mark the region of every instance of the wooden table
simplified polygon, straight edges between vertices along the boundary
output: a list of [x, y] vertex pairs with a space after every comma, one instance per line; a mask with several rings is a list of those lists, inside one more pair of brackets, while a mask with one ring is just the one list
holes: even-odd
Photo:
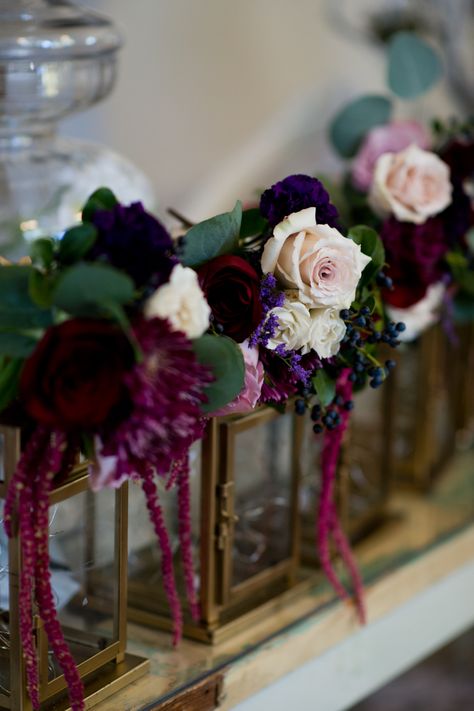
[[133, 625], [129, 629], [129, 650], [151, 658], [151, 673], [96, 707], [100, 711], [210, 711], [215, 708], [243, 711], [282, 710], [335, 711], [348, 707], [474, 624], [474, 452], [458, 455], [431, 494], [423, 498], [413, 493], [398, 493], [394, 496], [389, 519], [381, 529], [355, 549], [366, 583], [368, 625], [359, 628], [352, 606], [337, 601], [320, 575], [314, 574], [290, 605], [283, 599], [273, 606], [273, 616], [258, 616], [252, 629], [214, 647], [187, 641], [176, 651], [171, 649], [169, 637], [165, 634]]

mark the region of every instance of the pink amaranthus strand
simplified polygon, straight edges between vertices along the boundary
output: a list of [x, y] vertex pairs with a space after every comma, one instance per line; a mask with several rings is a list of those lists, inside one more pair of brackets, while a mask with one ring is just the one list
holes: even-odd
[[[338, 577], [332, 565], [330, 554], [330, 536], [332, 536], [338, 550], [352, 577], [357, 610], [361, 621], [365, 622], [365, 615], [362, 580], [348, 543], [338, 520], [336, 509], [333, 499], [336, 473], [343, 438], [348, 426], [350, 415], [348, 411], [341, 410], [341, 424], [334, 430], [325, 432], [321, 461], [321, 474], [322, 478], [318, 520], [317, 521], [317, 534], [318, 548], [321, 565], [326, 576], [338, 595], [343, 599], [347, 598], [348, 594]], [[350, 369], [344, 369], [339, 377], [336, 389], [338, 394], [346, 401], [351, 399], [353, 387], [349, 377], [351, 373]]]
[[161, 565], [164, 587], [170, 608], [173, 621], [173, 644], [176, 645], [181, 641], [183, 622], [181, 605], [177, 593], [174, 574], [173, 557], [169, 536], [166, 527], [161, 506], [159, 502], [158, 491], [154, 480], [153, 469], [146, 465], [141, 473], [142, 485], [151, 521], [158, 539], [161, 551]]
[[37, 469], [35, 481], [35, 496], [36, 512], [35, 521], [36, 555], [35, 575], [36, 597], [39, 615], [43, 623], [49, 644], [63, 672], [68, 688], [72, 711], [84, 711], [85, 707], [83, 684], [74, 659], [64, 637], [56, 608], [51, 580], [49, 553], [49, 497], [53, 484], [54, 478], [62, 469], [64, 456], [67, 455], [67, 447], [66, 436], [60, 432], [54, 432], [51, 436], [50, 443], [43, 465]]
[[[40, 466], [49, 442], [49, 431], [39, 426], [31, 437], [17, 465], [16, 471], [9, 483], [4, 510], [4, 526], [8, 537], [20, 536], [21, 557], [22, 561], [19, 585], [19, 624], [26, 675], [27, 689], [34, 709], [38, 709], [40, 705], [38, 665], [33, 626], [33, 603], [36, 545], [34, 522], [34, 510], [33, 479], [36, 468]], [[12, 525], [17, 512], [18, 534]]]
[[175, 462], [173, 467], [176, 472], [178, 495], [179, 537], [187, 597], [192, 617], [196, 622], [200, 617], [200, 609], [197, 597], [194, 579], [194, 569], [192, 551], [191, 499], [190, 484], [190, 476], [189, 453], [179, 460]]

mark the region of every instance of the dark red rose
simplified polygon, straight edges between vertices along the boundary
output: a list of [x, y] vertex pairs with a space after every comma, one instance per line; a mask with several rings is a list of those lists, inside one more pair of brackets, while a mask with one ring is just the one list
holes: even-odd
[[126, 404], [126, 392], [123, 382], [123, 373], [133, 365], [134, 357], [132, 349], [127, 339], [119, 329], [104, 321], [85, 319], [72, 319], [51, 328], [47, 331], [31, 356], [27, 360], [22, 371], [20, 385], [20, 395], [28, 414], [40, 423], [65, 430], [81, 429], [92, 430], [103, 424], [119, 404]]
[[200, 283], [211, 309], [215, 322], [222, 327], [224, 333], [239, 343], [245, 340], [256, 328], [262, 320], [263, 311], [260, 296], [260, 279], [255, 269], [245, 260], [237, 256], [226, 255], [216, 258], [199, 268], [198, 273]]

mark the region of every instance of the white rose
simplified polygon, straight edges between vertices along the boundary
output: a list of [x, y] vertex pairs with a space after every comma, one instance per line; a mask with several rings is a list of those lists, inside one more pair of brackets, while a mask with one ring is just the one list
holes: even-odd
[[311, 321], [310, 313], [304, 304], [298, 301], [286, 298], [283, 305], [270, 310], [268, 316], [272, 315], [276, 316], [278, 323], [274, 336], [268, 340], [267, 348], [274, 351], [279, 345], [284, 345], [285, 350], [298, 350], [303, 347], [303, 354], [309, 352], [310, 348], [308, 344]]
[[311, 310], [310, 314], [311, 318], [311, 325], [309, 337], [309, 345], [317, 353], [320, 358], [328, 358], [336, 355], [340, 349], [340, 344], [346, 332], [346, 325], [339, 315], [339, 309], [330, 307], [325, 309], [319, 309]]
[[200, 336], [209, 328], [210, 308], [199, 285], [196, 271], [178, 264], [172, 269], [169, 282], [158, 288], [145, 304], [144, 313], [147, 318], [157, 317], [168, 319], [174, 329], [184, 332], [188, 338], [192, 339]]
[[392, 213], [398, 220], [418, 224], [424, 223], [428, 217], [441, 213], [451, 202], [452, 187], [449, 168], [437, 155], [413, 144], [407, 148], [397, 153], [385, 153], [380, 156], [375, 165], [373, 180], [369, 196], [369, 203], [376, 213], [383, 217]]
[[396, 322], [403, 322], [406, 326], [406, 330], [397, 334], [397, 338], [402, 341], [411, 341], [417, 338], [420, 334], [439, 320], [440, 316], [439, 310], [442, 303], [446, 288], [443, 283], [439, 282], [428, 287], [426, 294], [422, 299], [411, 306], [404, 309], [391, 306], [387, 306], [387, 311], [389, 318]]
[[273, 273], [280, 284], [285, 288], [298, 290], [298, 299], [310, 308], [329, 306], [348, 308], [354, 299], [357, 286], [364, 268], [370, 262], [370, 258], [363, 254], [359, 245], [342, 235], [338, 230], [327, 225], [316, 224], [316, 208], [311, 207], [292, 214], [274, 228], [273, 237], [268, 240], [264, 248], [261, 263], [263, 273]]

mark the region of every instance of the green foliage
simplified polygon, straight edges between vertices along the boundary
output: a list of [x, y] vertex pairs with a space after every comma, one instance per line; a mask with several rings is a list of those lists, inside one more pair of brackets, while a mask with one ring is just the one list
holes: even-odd
[[322, 406], [326, 407], [332, 402], [336, 394], [336, 383], [334, 379], [332, 379], [324, 369], [320, 369], [312, 379], [312, 383], [317, 396]]
[[395, 94], [403, 99], [414, 99], [426, 92], [438, 81], [442, 73], [442, 67], [440, 59], [434, 49], [415, 34], [410, 32], [398, 32], [393, 37], [389, 45], [388, 54], [388, 83], [390, 88]]
[[238, 248], [239, 237], [242, 221], [242, 205], [238, 200], [234, 208], [231, 212], [219, 215], [195, 225], [186, 233], [184, 252], [182, 259], [184, 266], [197, 267], [215, 257], [232, 252]]
[[378, 125], [388, 123], [392, 110], [392, 104], [389, 98], [379, 95], [366, 95], [353, 101], [344, 107], [335, 117], [330, 126], [330, 137], [333, 147], [342, 157], [347, 158], [354, 156], [361, 142], [369, 130]]
[[89, 198], [83, 208], [82, 213], [82, 220], [85, 222], [90, 222], [94, 213], [98, 210], [111, 210], [118, 202], [113, 192], [109, 189], [105, 187], [101, 187], [94, 192]]
[[465, 294], [474, 297], [474, 270], [469, 265], [468, 259], [461, 252], [449, 252], [445, 258], [449, 265], [455, 282]]
[[18, 393], [19, 385], [19, 379], [23, 361], [17, 358], [9, 359], [2, 358], [4, 359], [0, 359], [0, 412], [4, 410], [14, 399]]
[[245, 374], [245, 367], [242, 352], [236, 343], [228, 337], [206, 334], [192, 343], [199, 362], [211, 368], [215, 379], [206, 389], [208, 401], [202, 408], [205, 412], [210, 413], [220, 408], [235, 399], [244, 386]]
[[32, 242], [30, 250], [30, 255], [33, 265], [45, 269], [49, 269], [54, 261], [54, 247], [55, 245], [53, 240], [49, 238], [39, 238]]
[[127, 275], [107, 265], [80, 263], [66, 270], [59, 280], [53, 295], [53, 304], [68, 313], [77, 316], [98, 316], [109, 310], [111, 304], [123, 305], [131, 301], [134, 294], [134, 286], [132, 281]]
[[381, 270], [385, 262], [385, 250], [382, 241], [377, 232], [373, 229], [364, 225], [359, 225], [351, 228], [348, 235], [355, 243], [360, 245], [363, 253], [371, 258], [371, 262], [365, 267], [358, 287], [362, 289], [368, 285], [375, 277], [377, 273]]
[[0, 355], [16, 358], [26, 358], [32, 353], [37, 343], [37, 339], [30, 335], [20, 332], [4, 331], [0, 331]]
[[461, 292], [457, 294], [453, 302], [454, 310], [454, 317], [457, 322], [462, 323], [474, 322], [474, 301], [473, 297]]
[[66, 231], [59, 243], [58, 254], [58, 259], [62, 264], [67, 265], [72, 264], [82, 259], [95, 243], [97, 236], [97, 230], [93, 224], [86, 222], [73, 227]]
[[244, 210], [242, 214], [242, 219], [240, 231], [240, 238], [244, 239], [262, 234], [268, 226], [268, 222], [261, 214], [259, 208], [249, 208], [251, 209]]
[[52, 297], [57, 281], [57, 275], [49, 273], [44, 273], [34, 269], [31, 271], [29, 281], [29, 293], [32, 300], [41, 308], [46, 309], [50, 309], [52, 305]]
[[52, 324], [52, 314], [50, 310], [41, 307], [32, 299], [29, 288], [31, 275], [35, 270], [31, 266], [7, 266], [0, 268], [0, 329], [16, 329], [45, 328]]

